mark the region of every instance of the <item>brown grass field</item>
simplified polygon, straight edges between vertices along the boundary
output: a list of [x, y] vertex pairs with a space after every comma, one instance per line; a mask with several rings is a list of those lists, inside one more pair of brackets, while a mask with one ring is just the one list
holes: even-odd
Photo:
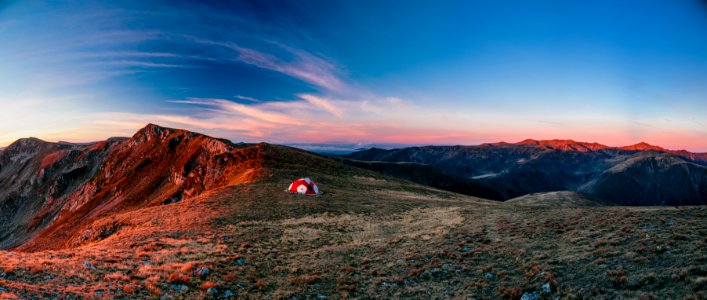
[[[78, 247], [53, 251], [27, 252], [0, 251], [0, 299], [140, 299], [144, 298], [205, 299], [229, 298], [250, 299], [520, 299], [524, 294], [539, 299], [707, 299], [707, 207], [662, 207], [640, 208], [616, 207], [534, 207], [488, 201], [424, 187], [312, 157], [321, 167], [308, 175], [291, 162], [280, 162], [281, 169], [270, 170], [267, 177], [259, 181], [224, 188], [176, 203], [136, 210], [104, 218], [91, 225], [93, 230], [110, 229], [111, 234], [81, 241]], [[284, 192], [290, 180], [303, 175], [313, 176], [325, 194], [313, 197], [292, 195]]]

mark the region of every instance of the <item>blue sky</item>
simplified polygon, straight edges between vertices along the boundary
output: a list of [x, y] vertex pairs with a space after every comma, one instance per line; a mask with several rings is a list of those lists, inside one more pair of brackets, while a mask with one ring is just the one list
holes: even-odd
[[699, 1], [449, 1], [434, 3], [427, 1], [115, 1], [28, 1], [1, 1], [0, 10], [0, 145], [5, 145], [20, 137], [35, 136], [49, 140], [87, 141], [130, 135], [148, 122], [194, 130], [238, 141], [288, 143], [355, 143], [474, 144], [485, 142], [564, 138], [615, 145], [649, 142], [672, 148], [707, 152], [707, 3]]

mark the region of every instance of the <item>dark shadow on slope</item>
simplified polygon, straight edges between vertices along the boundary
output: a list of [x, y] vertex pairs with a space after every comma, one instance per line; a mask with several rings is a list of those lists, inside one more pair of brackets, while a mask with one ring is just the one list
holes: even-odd
[[348, 165], [380, 173], [389, 176], [429, 186], [440, 189], [471, 196], [494, 200], [502, 200], [502, 195], [495, 190], [479, 184], [472, 180], [461, 177], [448, 174], [433, 166], [423, 164], [404, 162], [392, 163], [394, 162], [374, 162], [343, 159], [336, 159]]

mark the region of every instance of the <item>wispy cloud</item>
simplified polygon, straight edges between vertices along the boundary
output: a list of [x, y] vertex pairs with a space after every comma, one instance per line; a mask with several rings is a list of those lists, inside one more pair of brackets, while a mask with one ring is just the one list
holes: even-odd
[[[206, 45], [222, 47], [233, 51], [237, 61], [284, 74], [301, 80], [328, 91], [339, 92], [345, 91], [347, 86], [340, 77], [342, 71], [336, 68], [336, 65], [323, 58], [302, 50], [291, 47], [285, 47], [278, 43], [270, 43], [272, 46], [288, 52], [293, 59], [288, 60], [266, 52], [246, 47], [230, 41], [218, 41], [205, 39], [193, 36], [185, 35], [184, 38], [188, 40]], [[226, 57], [226, 61], [234, 59]]]
[[252, 118], [277, 124], [288, 125], [297, 125], [302, 123], [302, 122], [281, 113], [267, 111], [261, 107], [268, 105], [266, 104], [256, 106], [250, 105], [246, 105], [222, 99], [208, 99], [194, 98], [186, 100], [176, 100], [171, 102], [176, 103], [205, 105], [215, 107], [220, 109], [218, 112], [222, 114], [227, 114], [234, 116]]
[[159, 63], [147, 61], [127, 60], [119, 60], [115, 61], [96, 62], [92, 64], [105, 68], [108, 67], [108, 68], [113, 67], [126, 68], [130, 69], [131, 68], [192, 68], [195, 66], [191, 66], [180, 64]]
[[251, 97], [239, 95], [236, 95], [235, 98], [252, 102], [257, 102], [255, 103], [262, 102], [261, 100]]
[[340, 118], [343, 117], [343, 113], [341, 109], [337, 108], [331, 101], [326, 99], [322, 97], [317, 96], [308, 94], [299, 95], [300, 98], [315, 106], [319, 107], [335, 115]]

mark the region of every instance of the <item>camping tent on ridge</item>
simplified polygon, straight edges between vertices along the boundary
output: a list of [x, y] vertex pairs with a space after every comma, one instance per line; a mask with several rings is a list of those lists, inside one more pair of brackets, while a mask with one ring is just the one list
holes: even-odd
[[288, 188], [287, 191], [291, 193], [297, 193], [307, 195], [316, 195], [320, 194], [319, 190], [317, 186], [314, 181], [309, 178], [301, 178], [292, 182]]

